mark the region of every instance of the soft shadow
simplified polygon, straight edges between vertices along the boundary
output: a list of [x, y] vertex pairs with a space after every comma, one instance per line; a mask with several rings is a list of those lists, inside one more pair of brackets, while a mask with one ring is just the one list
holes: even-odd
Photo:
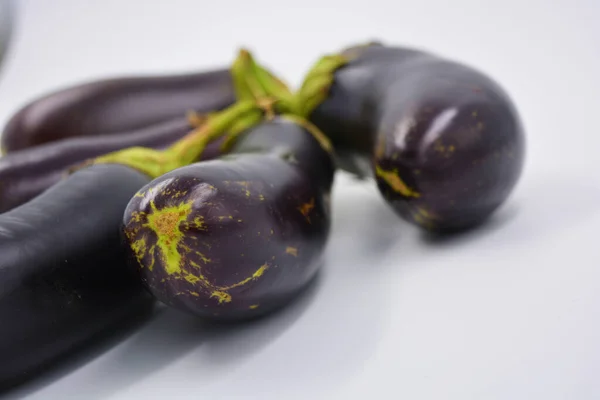
[[[289, 388], [290, 392], [300, 391], [310, 398], [312, 392], [321, 394], [324, 387], [334, 387], [361, 373], [367, 360], [373, 355], [383, 328], [389, 307], [389, 288], [383, 274], [375, 268], [385, 260], [400, 241], [406, 226], [382, 200], [371, 182], [346, 182], [337, 185], [332, 196], [333, 206], [332, 230], [326, 253], [326, 261], [323, 269], [321, 287], [316, 296], [314, 304], [306, 313], [301, 325], [287, 336], [285, 342], [262, 361], [261, 366], [268, 365], [268, 369], [260, 371], [260, 375], [267, 376], [278, 382], [277, 386]], [[267, 382], [260, 382], [259, 373], [253, 373], [247, 381], [247, 389], [257, 393], [268, 393], [271, 389]]]
[[474, 241], [489, 240], [502, 236], [503, 243], [523, 244], [523, 241], [542, 240], [547, 236], [572, 229], [591, 215], [600, 211], [600, 188], [585, 184], [574, 179], [570, 180], [560, 178], [553, 175], [545, 175], [530, 179], [522, 184], [515, 196], [511, 196], [506, 203], [479, 226], [465, 231], [451, 234], [444, 234], [422, 233], [422, 238], [425, 245], [440, 247], [467, 244], [471, 245]]
[[203, 362], [217, 369], [238, 363], [242, 360], [260, 351], [293, 326], [296, 321], [300, 319], [307, 309], [311, 306], [322, 283], [321, 273], [318, 273], [303, 291], [294, 300], [278, 311], [258, 319], [242, 323], [230, 324], [211, 324], [209, 338], [206, 342], [206, 346], [201, 354], [206, 358]]
[[518, 204], [511, 202], [498, 210], [483, 222], [473, 227], [458, 231], [441, 233], [425, 231], [421, 232], [421, 237], [425, 245], [440, 247], [454, 245], [465, 242], [470, 242], [477, 239], [482, 239], [488, 235], [493, 233], [503, 228], [511, 223], [519, 216], [520, 212]]
[[137, 315], [130, 317], [115, 327], [113, 327], [109, 333], [104, 333], [100, 336], [92, 339], [70, 354], [57, 361], [26, 381], [10, 389], [6, 392], [1, 394], [1, 399], [20, 399], [32, 395], [45, 389], [52, 384], [65, 378], [99, 358], [113, 348], [133, 335], [138, 330], [145, 326], [156, 311], [154, 307], [149, 307]]
[[219, 324], [206, 321], [187, 313], [161, 306], [152, 320], [141, 330], [100, 359], [80, 370], [46, 388], [43, 393], [39, 393], [40, 399], [67, 398], [84, 398], [88, 400], [97, 400], [104, 399], [123, 392], [154, 375], [169, 371], [172, 364], [180, 361], [191, 362], [191, 366], [205, 379], [209, 375], [225, 370], [228, 365], [236, 363], [261, 349], [291, 326], [311, 303], [318, 286], [319, 279], [315, 278], [298, 296], [285, 307], [274, 313], [256, 320], [240, 323]]
[[384, 201], [370, 181], [364, 181], [345, 185], [342, 190], [338, 190], [334, 195], [335, 206], [333, 210], [333, 224], [328, 251], [328, 260], [333, 261], [332, 256], [338, 261], [347, 259], [350, 265], [362, 268], [356, 261], [367, 261], [370, 267], [375, 259], [384, 259], [387, 253], [397, 246], [403, 236], [412, 229], [409, 224], [397, 216], [388, 204]]

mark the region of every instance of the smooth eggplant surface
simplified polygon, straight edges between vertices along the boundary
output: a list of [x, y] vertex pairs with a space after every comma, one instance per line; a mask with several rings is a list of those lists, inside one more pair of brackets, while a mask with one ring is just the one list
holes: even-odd
[[[87, 160], [110, 152], [134, 146], [144, 146], [159, 149], [164, 148], [190, 132], [193, 128], [185, 118], [176, 118], [169, 121], [159, 123], [120, 135], [71, 138], [41, 145], [26, 149], [0, 157], [0, 213], [5, 212], [30, 200], [61, 180], [67, 173], [70, 168]], [[221, 141], [216, 141], [209, 144], [201, 156], [201, 161], [216, 158], [221, 155], [220, 148]]]
[[158, 299], [167, 304], [203, 317], [218, 320], [242, 320], [266, 314], [284, 305], [305, 287], [318, 270], [330, 227], [329, 195], [333, 179], [334, 167], [331, 156], [306, 129], [286, 120], [276, 119], [246, 131], [228, 155], [220, 159], [195, 164], [175, 170], [153, 181], [140, 190], [128, 205], [123, 222], [124, 234], [132, 263], [137, 266], [143, 282]]
[[227, 107], [236, 100], [230, 72], [224, 69], [206, 72], [168, 76], [155, 76], [107, 79], [78, 85], [52, 93], [31, 102], [14, 114], [5, 127], [1, 140], [1, 147], [7, 153], [41, 144], [71, 137], [119, 134], [127, 133], [178, 117], [184, 117], [187, 111], [210, 112]]
[[0, 216], [0, 327], [0, 388], [4, 389], [26, 379], [96, 338], [111, 334], [119, 324], [151, 310], [153, 300], [145, 290], [134, 272], [127, 267], [125, 252], [120, 242], [120, 226], [123, 212], [132, 195], [148, 181], [147, 177], [127, 167], [115, 165], [97, 165], [78, 171], [32, 201]]
[[[359, 171], [376, 177], [379, 189], [395, 211], [408, 220], [432, 231], [452, 231], [471, 227], [483, 221], [508, 198], [521, 175], [525, 153], [524, 133], [518, 113], [510, 98], [496, 82], [470, 67], [416, 50], [375, 45], [350, 48], [344, 53], [350, 57], [349, 63], [335, 72], [335, 78], [327, 99], [312, 112], [310, 118], [332, 141], [339, 155], [346, 158], [358, 157], [370, 171]], [[360, 167], [361, 163], [351, 159], [348, 163]]]
[[7, 155], [0, 158], [0, 212], [5, 212], [30, 200], [58, 182], [68, 173], [68, 168], [91, 158], [127, 147], [140, 145], [158, 148], [165, 147], [185, 135], [191, 129], [185, 120], [176, 119], [123, 135], [104, 136], [81, 138], [73, 138], [37, 146]]

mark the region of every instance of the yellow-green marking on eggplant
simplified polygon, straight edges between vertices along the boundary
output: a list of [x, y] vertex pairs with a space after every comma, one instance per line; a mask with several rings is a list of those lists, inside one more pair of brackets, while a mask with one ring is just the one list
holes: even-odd
[[192, 274], [187, 274], [184, 279], [192, 284], [194, 284], [200, 281], [202, 279]]
[[230, 290], [230, 289], [245, 285], [246, 284], [251, 281], [255, 280], [261, 277], [265, 271], [269, 268], [269, 265], [266, 263], [260, 267], [250, 276], [241, 281], [226, 287], [220, 287], [217, 289], [222, 290]]
[[376, 164], [376, 175], [385, 181], [393, 190], [402, 195], [406, 197], [412, 197], [416, 198], [420, 197], [420, 194], [407, 186], [400, 177], [397, 170], [395, 169], [391, 171], [385, 170], [380, 167]]
[[250, 309], [255, 309], [259, 307], [259, 304], [252, 304], [254, 305], [250, 305], [249, 308]]
[[144, 237], [143, 237], [131, 243], [131, 248], [133, 251], [136, 258], [141, 266], [143, 267], [142, 261], [145, 254], [146, 254], [147, 248], [146, 238]]
[[206, 226], [204, 221], [204, 217], [202, 216], [198, 216], [194, 218], [193, 223], [194, 227], [201, 230], [206, 230]]
[[230, 297], [232, 296], [227, 293], [222, 291], [216, 290], [211, 293], [211, 298], [216, 297], [219, 303], [218, 304], [231, 302], [232, 298]]
[[299, 256], [298, 255], [298, 249], [294, 247], [288, 246], [286, 249], [286, 254], [289, 254], [295, 257]]
[[315, 199], [311, 198], [309, 202], [302, 204], [301, 206], [297, 208], [300, 212], [307, 220], [310, 224], [310, 212], [314, 209], [315, 205]]
[[[244, 285], [261, 277], [270, 266], [267, 262], [260, 267], [250, 276], [241, 281], [228, 286], [217, 286], [209, 282], [200, 272], [196, 276], [196, 274], [187, 273], [183, 278], [191, 284], [203, 287], [206, 292], [210, 293], [210, 298], [216, 298], [219, 304], [231, 302], [233, 297], [228, 292], [228, 290]], [[190, 263], [200, 271], [200, 266], [193, 262]], [[196, 297], [200, 296], [198, 293]]]
[[166, 272], [170, 275], [182, 272], [181, 265], [181, 255], [178, 249], [180, 243], [184, 236], [180, 226], [186, 220], [192, 209], [192, 202], [184, 202], [174, 206], [157, 209], [153, 201], [150, 203], [152, 210], [147, 217], [147, 222], [144, 226], [153, 230], [157, 236], [157, 240], [156, 244], [160, 251]]
[[438, 217], [434, 214], [422, 207], [416, 207], [412, 213], [413, 218], [415, 222], [416, 222], [425, 228], [429, 229], [433, 228], [435, 221]]
[[144, 212], [139, 211], [135, 211], [133, 212], [132, 212], [130, 221], [133, 222], [141, 222], [142, 219], [145, 214]]

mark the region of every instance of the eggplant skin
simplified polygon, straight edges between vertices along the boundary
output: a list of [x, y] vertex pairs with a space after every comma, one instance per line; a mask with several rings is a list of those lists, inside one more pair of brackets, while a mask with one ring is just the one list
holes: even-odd
[[231, 153], [221, 159], [194, 164], [171, 172], [153, 181], [140, 190], [128, 205], [124, 216], [123, 229], [132, 264], [137, 267], [142, 280], [154, 296], [167, 305], [213, 320], [238, 321], [265, 315], [285, 305], [311, 281], [320, 266], [330, 227], [329, 195], [335, 169], [331, 157], [306, 130], [290, 122], [275, 120], [247, 131]]
[[311, 121], [327, 134], [340, 154], [358, 155], [369, 159], [370, 171], [362, 172], [375, 176], [381, 193], [394, 210], [404, 218], [428, 230], [444, 232], [470, 228], [481, 223], [508, 198], [521, 176], [525, 155], [525, 140], [522, 123], [515, 106], [501, 87], [489, 77], [468, 66], [414, 49], [374, 45], [348, 50], [353, 59], [335, 73], [335, 80], [329, 96], [311, 115]]
[[127, 320], [151, 310], [154, 301], [140, 283], [134, 271], [127, 267], [126, 254], [120, 242], [120, 225], [123, 212], [131, 196], [149, 180], [146, 176], [121, 165], [97, 165], [78, 171], [32, 201], [0, 216], [0, 318], [3, 322], [0, 327], [0, 389], [5, 389], [19, 383], [48, 368], [55, 362], [69, 355], [82, 346], [110, 333]]
[[[166, 147], [187, 134], [192, 128], [184, 117], [159, 123], [125, 134], [119, 135], [88, 137], [76, 137], [44, 144], [9, 154], [0, 158], [0, 213], [8, 211], [34, 198], [64, 178], [70, 168], [87, 160], [110, 152], [134, 146], [142, 146], [160, 149]], [[200, 160], [206, 160], [216, 158], [221, 154], [220, 146], [222, 141], [216, 141], [209, 144], [205, 150]]]
[[235, 94], [229, 70], [223, 69], [198, 73], [163, 76], [132, 77], [107, 79], [81, 84], [51, 93], [33, 101], [16, 112], [6, 125], [1, 140], [1, 148], [7, 153], [42, 144], [71, 137], [122, 134], [172, 119], [178, 116], [184, 117], [186, 112], [194, 110], [200, 112], [220, 110], [232, 104], [235, 100]]

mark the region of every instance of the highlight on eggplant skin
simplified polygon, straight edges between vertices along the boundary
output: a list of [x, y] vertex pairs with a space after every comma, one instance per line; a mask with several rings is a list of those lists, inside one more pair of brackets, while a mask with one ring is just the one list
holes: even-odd
[[245, 133], [229, 155], [220, 159], [195, 164], [175, 170], [153, 181], [140, 190], [128, 205], [124, 217], [124, 235], [131, 261], [138, 269], [142, 280], [154, 296], [164, 303], [205, 318], [232, 321], [254, 318], [276, 310], [294, 298], [314, 277], [320, 265], [330, 226], [329, 193], [333, 179], [334, 166], [330, 156], [306, 130], [290, 122], [274, 121], [257, 126]]
[[85, 347], [111, 337], [116, 333], [133, 327], [130, 321], [151, 315], [154, 300], [143, 287], [135, 273], [127, 264], [125, 251], [121, 245], [120, 226], [123, 212], [132, 195], [150, 179], [127, 167], [115, 165], [98, 165], [80, 170], [30, 202], [0, 216], [0, 336], [0, 390], [8, 389], [46, 370]]
[[130, 77], [105, 79], [77, 85], [56, 91], [34, 100], [17, 111], [7, 123], [1, 136], [0, 148], [7, 153], [46, 143], [73, 137], [82, 137], [120, 135], [179, 117], [184, 117], [188, 111], [204, 112], [220, 110], [234, 103], [235, 97], [232, 79], [227, 69], [167, 76]]
[[348, 49], [345, 53], [352, 56], [348, 64], [338, 70], [328, 97], [311, 115], [311, 121], [329, 136], [339, 154], [369, 158], [369, 171], [360, 171], [376, 178], [379, 189], [392, 208], [404, 218], [428, 230], [444, 232], [468, 229], [485, 221], [511, 194], [521, 175], [525, 156], [525, 139], [521, 120], [511, 99], [496, 82], [473, 68], [417, 50], [376, 44]]

